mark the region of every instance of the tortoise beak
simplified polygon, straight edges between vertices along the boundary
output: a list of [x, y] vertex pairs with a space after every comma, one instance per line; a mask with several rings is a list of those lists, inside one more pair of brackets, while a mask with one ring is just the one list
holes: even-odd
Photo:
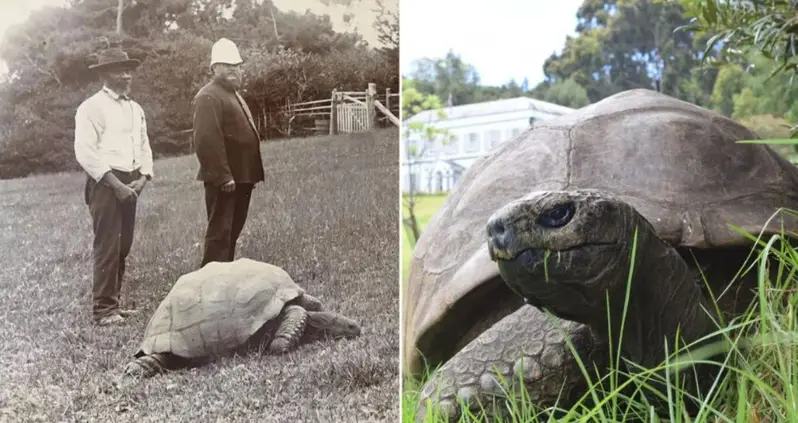
[[529, 248], [520, 251], [511, 258], [507, 259], [500, 258], [496, 259], [500, 275], [506, 286], [517, 295], [524, 298], [528, 303], [530, 299], [529, 294], [530, 284], [537, 286], [540, 279], [540, 269], [546, 259], [546, 253], [544, 249]]
[[514, 227], [507, 219], [500, 215], [491, 217], [487, 224], [487, 236], [488, 250], [492, 261], [497, 262], [501, 260], [512, 260], [517, 257], [520, 253], [526, 249], [522, 244]]

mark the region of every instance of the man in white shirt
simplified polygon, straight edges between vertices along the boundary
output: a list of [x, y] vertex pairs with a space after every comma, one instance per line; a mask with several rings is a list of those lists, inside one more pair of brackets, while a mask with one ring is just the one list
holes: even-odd
[[93, 314], [95, 322], [100, 325], [122, 324], [133, 311], [120, 309], [119, 296], [125, 269], [125, 261], [132, 244], [135, 222], [137, 200], [146, 184], [153, 176], [153, 157], [147, 133], [146, 117], [140, 105], [128, 97], [132, 73], [141, 63], [137, 60], [128, 58], [127, 53], [117, 48], [110, 48], [98, 54], [98, 63], [89, 67], [98, 73], [103, 85], [102, 89], [86, 100], [77, 108], [74, 144], [76, 159], [86, 173], [85, 201], [89, 208], [93, 224], [94, 239], [93, 246]]

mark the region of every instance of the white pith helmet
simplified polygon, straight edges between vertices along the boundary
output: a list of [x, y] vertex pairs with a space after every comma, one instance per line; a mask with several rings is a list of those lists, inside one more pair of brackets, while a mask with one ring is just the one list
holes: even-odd
[[212, 46], [210, 67], [217, 63], [222, 63], [236, 65], [243, 62], [238, 49], [232, 41], [226, 38], [221, 38]]

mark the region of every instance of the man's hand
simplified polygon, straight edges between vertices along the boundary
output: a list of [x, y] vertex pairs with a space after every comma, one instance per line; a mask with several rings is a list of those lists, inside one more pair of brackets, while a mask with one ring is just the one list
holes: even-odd
[[235, 182], [231, 180], [231, 181], [228, 182], [222, 185], [221, 190], [224, 192], [233, 192], [235, 189]]
[[147, 180], [146, 176], [141, 176], [140, 178], [134, 181], [127, 185], [129, 187], [133, 189], [136, 193], [138, 195], [141, 193], [145, 186], [147, 182]]
[[119, 200], [125, 202], [130, 201], [134, 201], [138, 198], [137, 191], [127, 185], [121, 184], [114, 189], [116, 196]]
[[100, 182], [113, 189], [116, 196], [119, 200], [124, 202], [131, 201], [135, 201], [137, 197], [137, 192], [129, 186], [122, 183], [113, 173], [109, 171], [102, 177]]

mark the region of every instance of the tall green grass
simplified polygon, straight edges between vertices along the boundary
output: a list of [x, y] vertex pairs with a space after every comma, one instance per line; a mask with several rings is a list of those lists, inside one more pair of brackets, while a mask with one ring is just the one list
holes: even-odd
[[[794, 234], [784, 232], [765, 239], [735, 229], [757, 244], [749, 260], [740, 272], [758, 272], [758, 301], [746, 313], [730, 322], [718, 321], [719, 330], [698, 341], [711, 337], [721, 340], [701, 347], [675, 345], [666, 361], [653, 368], [629, 370], [635, 366], [624, 362], [617, 349], [611, 353], [610, 370], [600, 377], [592, 371], [592, 363], [580, 363], [581, 370], [590, 387], [576, 404], [566, 409], [539, 410], [531, 403], [521, 381], [500, 381], [507, 395], [472, 411], [462, 403], [460, 422], [617, 422], [632, 421], [681, 423], [686, 422], [798, 422], [798, 324], [796, 318], [795, 274], [798, 267], [798, 251], [788, 241]], [[690, 372], [676, 372], [700, 364], [715, 365], [719, 370], [704, 398], [696, 398], [682, 387], [684, 382], [690, 382]], [[405, 378], [402, 412], [404, 422], [415, 422], [420, 390], [427, 376], [420, 381]], [[433, 405], [426, 410], [426, 422], [446, 421]], [[690, 415], [686, 404], [693, 404], [697, 409]], [[776, 266], [775, 278], [770, 278], [772, 266]], [[654, 385], [665, 389], [654, 390]]]

